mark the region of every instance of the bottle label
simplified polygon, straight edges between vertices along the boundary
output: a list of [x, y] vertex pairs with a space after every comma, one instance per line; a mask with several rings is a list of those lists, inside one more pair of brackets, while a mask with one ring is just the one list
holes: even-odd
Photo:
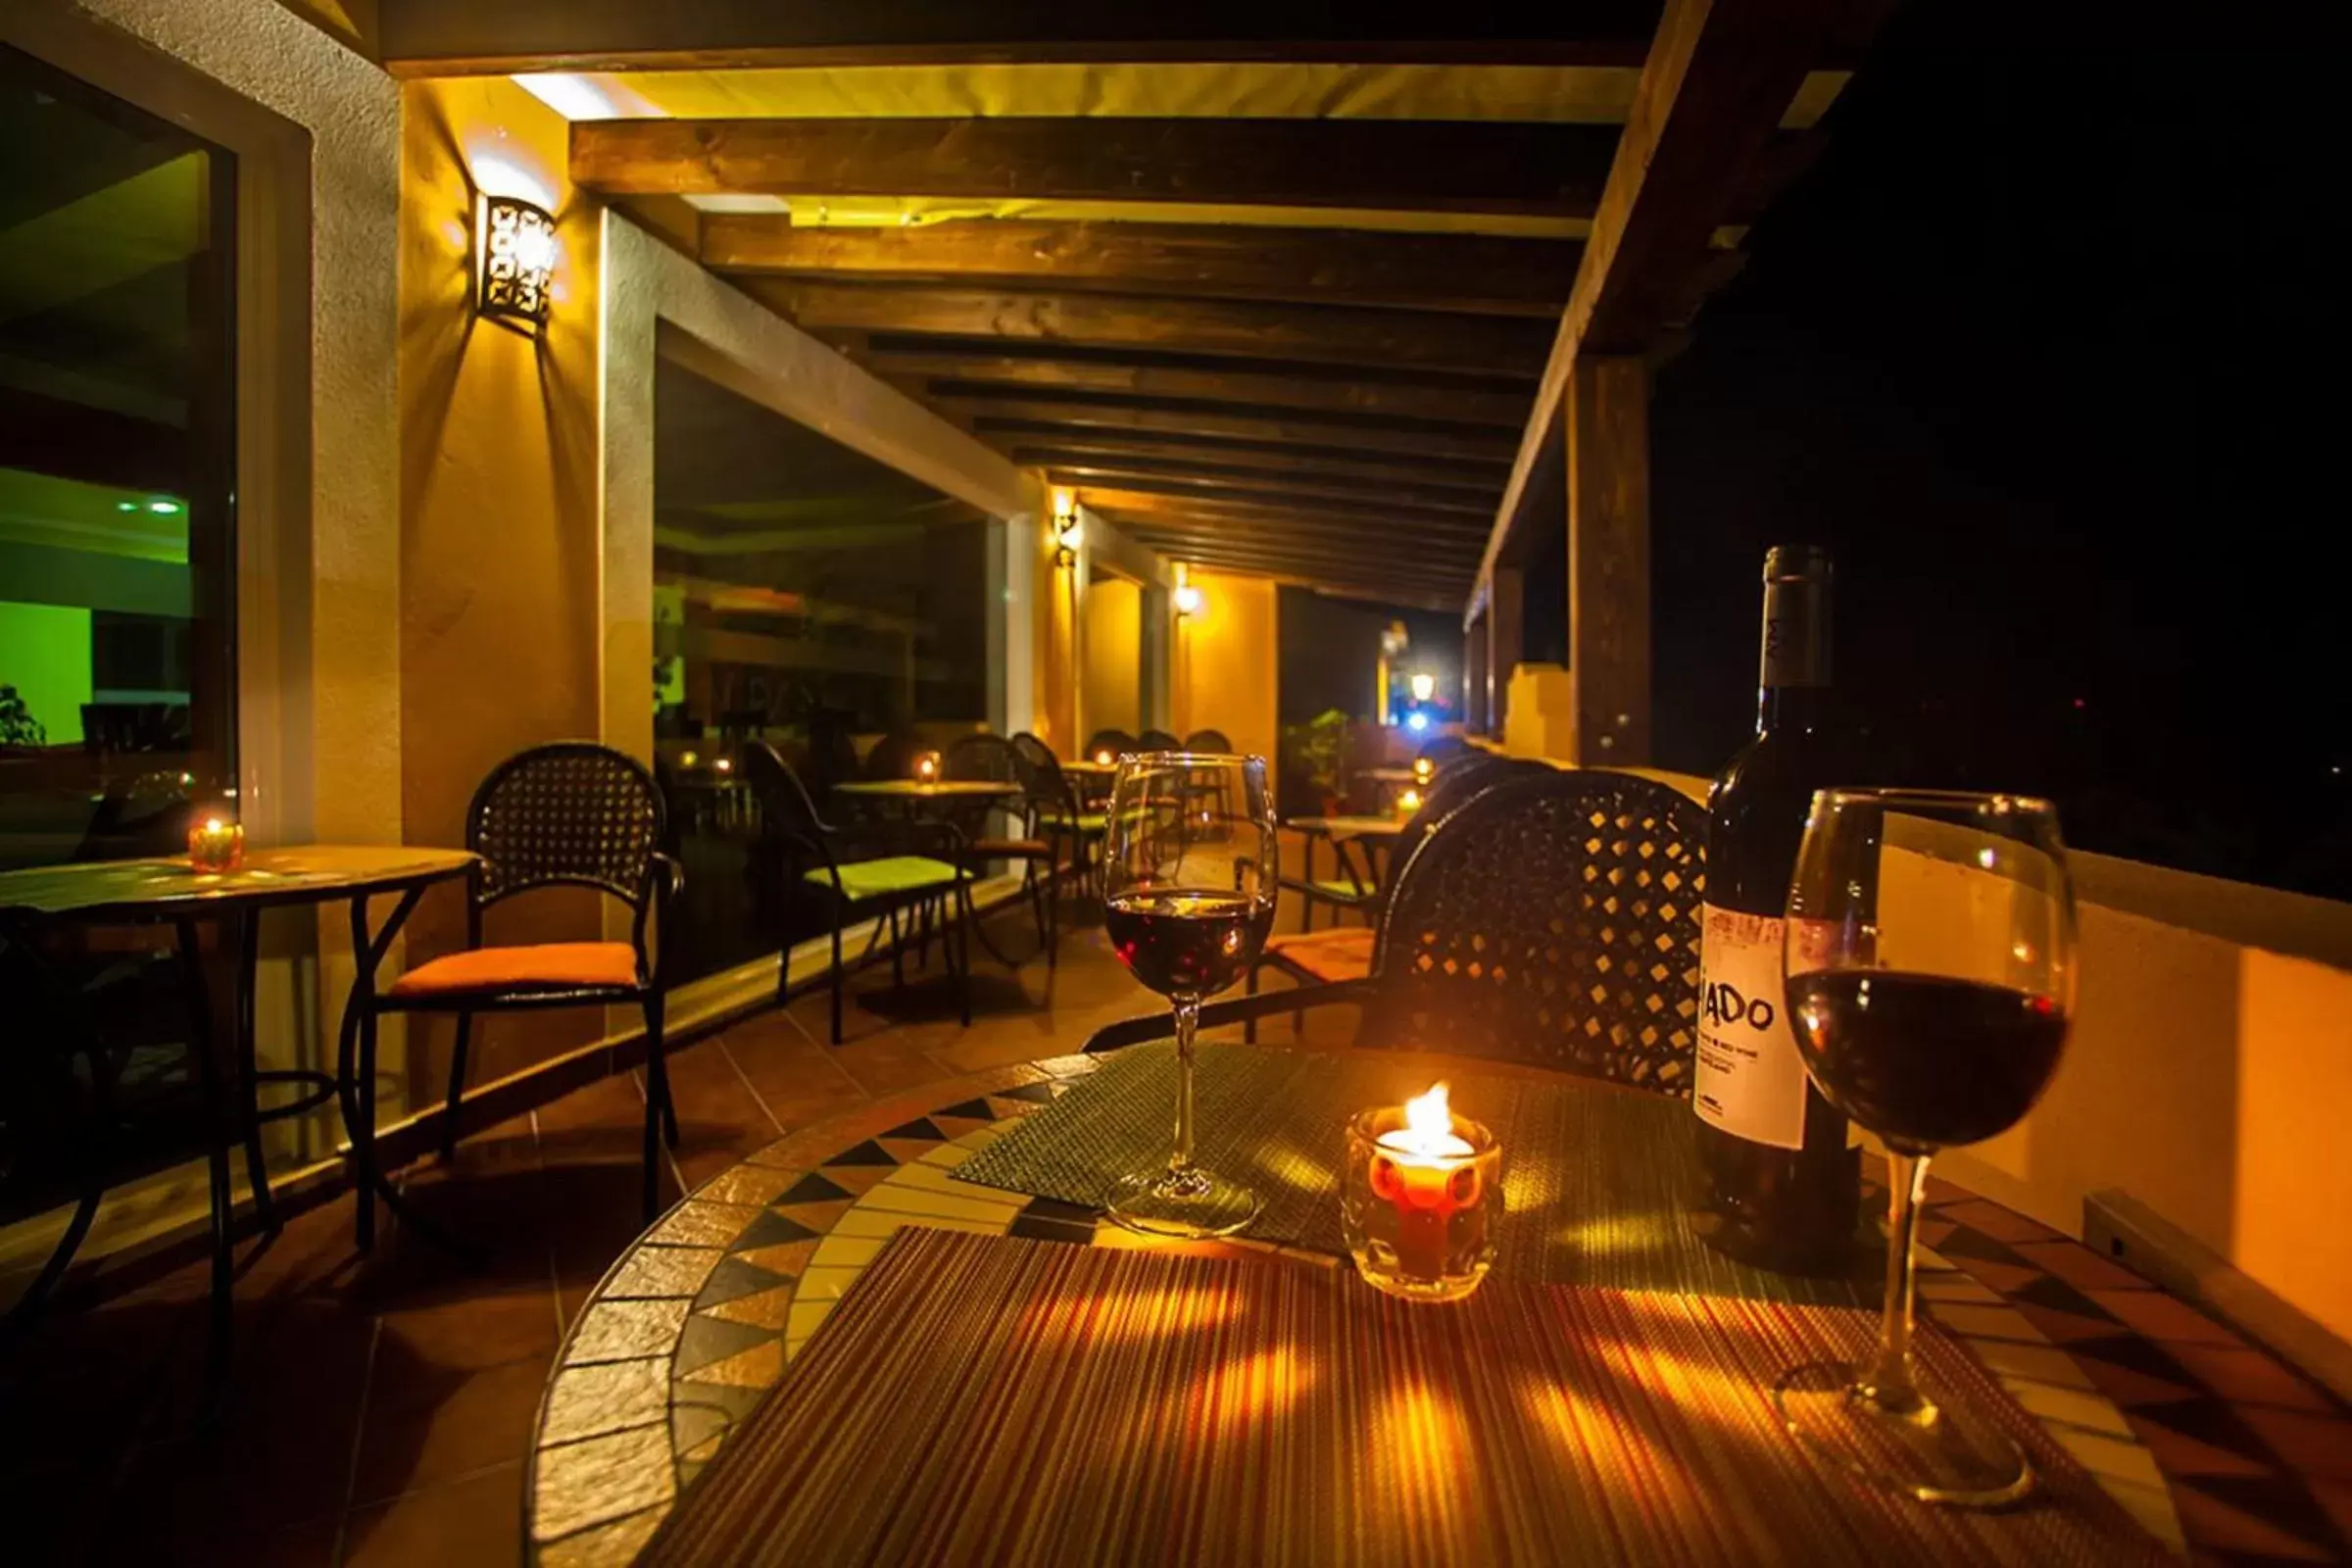
[[1692, 1101], [1697, 1116], [1724, 1132], [1755, 1143], [1792, 1151], [1803, 1147], [1807, 1077], [1792, 1030], [1786, 1016], [1782, 920], [1702, 906], [1701, 986]]

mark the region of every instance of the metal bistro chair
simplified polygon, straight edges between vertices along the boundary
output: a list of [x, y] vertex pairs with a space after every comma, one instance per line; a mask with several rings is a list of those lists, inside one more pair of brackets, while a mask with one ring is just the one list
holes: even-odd
[[[1705, 818], [1702, 808], [1669, 787], [1624, 773], [1549, 771], [1498, 783], [1454, 811], [1422, 840], [1398, 876], [1379, 930], [1371, 972], [1361, 980], [1214, 1003], [1200, 1009], [1203, 1030], [1309, 1006], [1346, 1003], [1361, 1006], [1357, 1046], [1429, 1051], [1541, 1066], [1688, 1099], [1696, 1032]], [[1087, 1042], [1089, 1054], [1166, 1037], [1164, 1013], [1110, 1025]]]
[[1211, 755], [1231, 755], [1234, 750], [1232, 741], [1220, 729], [1204, 728], [1193, 732], [1182, 742], [1182, 749], [1189, 752]]
[[[1321, 832], [1305, 832], [1301, 875], [1280, 879], [1283, 890], [1298, 896], [1301, 917], [1298, 935], [1303, 937], [1312, 932], [1318, 908], [1328, 911], [1333, 932], [1347, 930], [1340, 923], [1346, 913], [1358, 913], [1369, 923], [1376, 920], [1383, 898], [1378, 854], [1368, 845], [1361, 860], [1349, 853], [1348, 845], [1335, 839], [1333, 850], [1339, 875], [1319, 878], [1314, 873], [1315, 846]], [[1484, 775], [1489, 768], [1541, 768], [1551, 771], [1547, 763], [1473, 751], [1453, 763], [1424, 791], [1424, 806], [1415, 820], [1437, 821], [1430, 808], [1442, 798], [1456, 806], [1468, 796], [1455, 793], [1466, 780]], [[1425, 829], [1408, 823], [1407, 831], [1387, 847], [1385, 857], [1392, 878]], [[1441, 791], [1448, 778], [1452, 787]]]
[[[970, 874], [964, 867], [964, 837], [949, 821], [874, 817], [837, 826], [823, 821], [802, 783], [771, 746], [757, 741], [745, 751], [745, 766], [760, 806], [763, 846], [784, 864], [783, 886], [797, 880], [829, 894], [831, 1042], [841, 1045], [846, 972], [842, 940], [845, 923], [855, 915], [871, 915], [877, 924], [860, 962], [871, 956], [886, 918], [891, 929], [894, 982], [904, 985], [904, 948], [899, 939], [901, 911], [913, 911], [928, 921], [930, 905], [939, 905], [943, 951], [958, 981], [961, 1022], [970, 1024]], [[790, 945], [779, 954], [779, 1002], [789, 985]]]
[[1168, 731], [1155, 728], [1148, 728], [1138, 735], [1131, 750], [1143, 753], [1157, 752], [1181, 752], [1188, 749], [1183, 741]]
[[[467, 880], [467, 948], [413, 967], [385, 988], [359, 1018], [362, 1105], [372, 1103], [377, 1014], [384, 1012], [450, 1012], [458, 1018], [442, 1134], [443, 1157], [453, 1157], [461, 1129], [466, 1067], [474, 1014], [633, 1003], [644, 1017], [647, 1066], [643, 1197], [648, 1221], [658, 1213], [659, 1142], [675, 1147], [680, 1136], [665, 1066], [663, 970], [648, 944], [649, 916], [655, 920], [666, 951], [668, 910], [683, 886], [683, 868], [662, 850], [666, 827], [663, 798], [654, 776], [634, 759], [603, 745], [572, 741], [530, 748], [503, 761], [479, 786], [466, 811], [466, 846], [479, 858]], [[484, 947], [483, 916], [494, 906], [528, 892], [555, 887], [586, 887], [616, 899], [632, 914], [630, 940]]]
[[1047, 836], [1054, 847], [1053, 865], [1059, 867], [1062, 850], [1067, 849], [1071, 867], [1083, 886], [1095, 883], [1100, 866], [1100, 847], [1107, 829], [1108, 810], [1089, 808], [1050, 748], [1034, 735], [1024, 731], [1012, 737], [1011, 744], [1031, 772], [1025, 783], [1029, 793], [1035, 826]]
[[1108, 752], [1114, 762], [1118, 757], [1139, 750], [1136, 737], [1123, 730], [1106, 727], [1095, 732], [1085, 747], [1085, 757], [1094, 758]]
[[[980, 805], [956, 822], [966, 837], [964, 868], [976, 878], [985, 864], [997, 860], [1017, 861], [1024, 865], [1024, 892], [1031, 904], [1049, 969], [1056, 967], [1058, 935], [1058, 881], [1054, 842], [1038, 830], [1040, 797], [1035, 766], [1009, 740], [992, 734], [961, 737], [950, 747], [942, 760], [943, 777], [1019, 785], [1020, 796]], [[990, 817], [1004, 817], [1007, 831], [998, 834], [987, 831]]]
[[[1332, 883], [1277, 878], [1281, 889], [1310, 902], [1309, 915], [1298, 932], [1270, 935], [1247, 974], [1248, 993], [1256, 995], [1260, 970], [1270, 966], [1290, 976], [1298, 986], [1306, 986], [1360, 979], [1370, 974], [1378, 923], [1396, 876], [1392, 875], [1386, 887], [1377, 884], [1351, 893], [1336, 890]], [[1508, 777], [1556, 771], [1542, 761], [1510, 760], [1489, 754], [1475, 754], [1476, 761], [1464, 760], [1431, 785], [1420, 808], [1388, 850], [1392, 871], [1405, 864], [1416, 847], [1438, 824], [1476, 796]], [[1311, 903], [1318, 900], [1334, 903], [1365, 917], [1359, 925], [1334, 925], [1319, 932], [1311, 928]], [[1254, 1040], [1255, 1022], [1250, 1022], [1247, 1038]]]

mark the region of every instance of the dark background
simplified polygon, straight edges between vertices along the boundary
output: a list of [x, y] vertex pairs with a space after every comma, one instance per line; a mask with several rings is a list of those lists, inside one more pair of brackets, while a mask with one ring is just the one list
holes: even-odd
[[[1819, 541], [1837, 552], [1836, 686], [1873, 780], [2050, 794], [2077, 848], [2352, 900], [2352, 584], [2346, 529], [2347, 205], [2352, 148], [2341, 22], [2257, 5], [2195, 12], [1917, 0], [1896, 12], [1828, 121], [1828, 149], [1749, 234], [1747, 269], [1707, 303], [1686, 346], [1657, 370], [1652, 416], [1655, 755], [1660, 766], [1712, 775], [1753, 730], [1761, 558], [1775, 541]], [[1333, 705], [1368, 714], [1380, 612], [1285, 591], [1281, 712], [1292, 723]], [[1527, 561], [1526, 659], [1565, 662], [1565, 529]], [[1412, 616], [1417, 646], [1460, 660], [1460, 633]]]
[[1900, 12], [1832, 116], [1829, 150], [1750, 235], [1751, 264], [1702, 311], [1690, 345], [1658, 373], [1653, 407], [1655, 721], [1660, 765], [1711, 774], [1752, 728], [1760, 559], [1776, 539], [1822, 541], [1838, 553], [1836, 681], [1886, 779], [2048, 792], [2077, 847], [2341, 898], [2352, 897], [2352, 713], [2343, 551], [2345, 156], [2342, 48], [2015, 48], [1972, 40], [1968, 6], [1929, 3]]

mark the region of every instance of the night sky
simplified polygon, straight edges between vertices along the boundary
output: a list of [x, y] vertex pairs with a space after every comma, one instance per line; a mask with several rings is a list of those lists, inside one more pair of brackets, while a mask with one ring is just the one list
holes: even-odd
[[1660, 764], [1711, 774], [1752, 727], [1759, 563], [1777, 539], [1827, 542], [1838, 557], [1837, 678], [1883, 781], [2012, 788], [2056, 794], [2077, 846], [2306, 891], [2352, 896], [2352, 587], [2343, 570], [2346, 325], [2344, 56], [2335, 50], [2004, 49], [1958, 38], [1968, 7], [1940, 2], [1900, 13], [1834, 114], [1829, 151], [1750, 234], [1751, 263], [1701, 314], [1689, 346], [1658, 372], [1653, 413], [1655, 710]]

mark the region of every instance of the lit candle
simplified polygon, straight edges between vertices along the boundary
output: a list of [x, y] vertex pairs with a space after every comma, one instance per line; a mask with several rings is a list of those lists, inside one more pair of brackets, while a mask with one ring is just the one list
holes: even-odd
[[936, 781], [939, 768], [939, 758], [937, 753], [926, 752], [917, 758], [915, 763], [915, 774], [919, 783], [928, 784]]
[[219, 873], [234, 870], [241, 861], [244, 837], [241, 824], [217, 815], [209, 816], [190, 828], [188, 835], [188, 851], [191, 867], [200, 872]]
[[1447, 1276], [1448, 1228], [1455, 1213], [1481, 1202], [1484, 1185], [1472, 1144], [1454, 1133], [1446, 1085], [1442, 1081], [1404, 1106], [1406, 1126], [1379, 1135], [1370, 1172], [1372, 1194], [1396, 1208], [1399, 1226], [1396, 1244], [1399, 1271], [1412, 1280], [1436, 1282]]
[[679, 760], [682, 767], [691, 769], [699, 763], [699, 755], [691, 749], [682, 753]]
[[1412, 774], [1416, 783], [1427, 784], [1434, 778], [1435, 764], [1431, 759], [1425, 757], [1416, 759], [1412, 764]]
[[1419, 811], [1423, 804], [1422, 796], [1418, 790], [1408, 787], [1399, 793], [1396, 802], [1396, 814], [1401, 818], [1409, 818]]
[[731, 759], [722, 757], [715, 760], [712, 764], [714, 771], [723, 774], [730, 773], [732, 769], [732, 763]]
[[1112, 764], [1115, 760], [1113, 754], [1107, 749], [1098, 750], [1094, 760], [1099, 765], [1107, 766]]

